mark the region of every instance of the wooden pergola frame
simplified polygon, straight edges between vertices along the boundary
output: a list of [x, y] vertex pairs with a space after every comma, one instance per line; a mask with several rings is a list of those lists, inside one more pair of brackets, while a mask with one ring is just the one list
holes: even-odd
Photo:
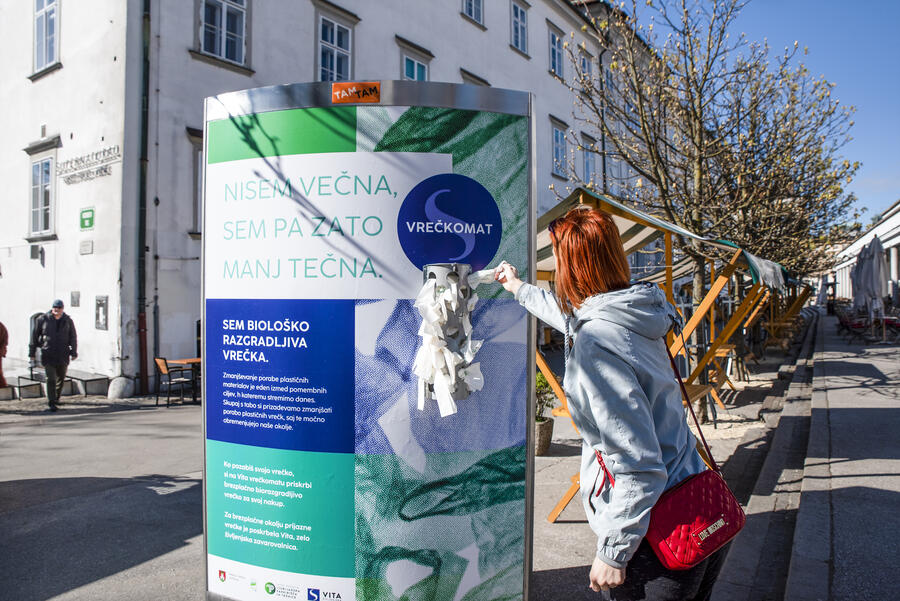
[[[669, 302], [675, 303], [673, 284], [673, 236], [690, 239], [733, 252], [717, 271], [714, 260], [709, 260], [711, 285], [678, 337], [668, 334], [667, 343], [673, 356], [686, 351], [684, 341], [692, 335], [706, 318], [710, 320], [710, 344], [685, 381], [690, 403], [710, 394], [720, 406], [725, 407], [717, 393], [722, 384], [726, 382], [733, 387], [717, 360], [726, 356], [734, 347], [728, 342], [740, 327], [750, 328], [763, 314], [767, 305], [772, 312], [768, 322], [776, 324], [775, 312], [779, 297], [772, 281], [762, 282], [758, 278], [769, 277], [755, 273], [762, 261], [730, 243], [704, 238], [658, 218], [628, 207], [613, 199], [578, 187], [574, 192], [538, 220], [536, 280], [546, 282], [554, 280], [555, 270], [549, 250], [549, 223], [579, 205], [590, 206], [608, 212], [616, 222], [627, 255], [660, 238], [664, 241], [665, 264], [663, 281], [659, 282]], [[715, 331], [715, 301], [730, 282], [737, 269], [749, 265], [755, 281], [719, 332]], [[538, 348], [536, 355], [537, 368], [546, 378], [561, 405], [551, 411], [554, 416], [571, 418], [563, 389]], [[553, 523], [580, 489], [579, 473], [571, 477], [571, 485], [550, 513], [547, 519]], [[792, 321], [812, 290], [807, 287], [781, 315], [780, 322]], [[711, 364], [716, 368], [713, 384], [700, 384], [694, 383]]]
[[[804, 284], [802, 290], [798, 293], [794, 290], [793, 300], [780, 314], [776, 315], [775, 313], [781, 303], [774, 302], [770, 304], [771, 312], [770, 318], [764, 325], [769, 335], [769, 340], [766, 341], [766, 346], [784, 346], [787, 338], [785, 333], [791, 331], [795, 325], [795, 319], [800, 310], [805, 304], [809, 298], [812, 292], [812, 287]], [[784, 302], [785, 306], [790, 300], [789, 296]]]
[[[749, 266], [758, 259], [731, 244], [698, 236], [679, 227], [626, 206], [611, 198], [579, 188], [538, 220], [538, 264], [535, 275], [538, 281], [551, 282], [555, 274], [555, 266], [548, 265], [548, 254], [541, 244], [549, 245], [549, 232], [543, 237], [550, 222], [579, 205], [587, 205], [607, 212], [615, 219], [628, 254], [662, 237], [664, 243], [665, 263], [664, 280], [659, 283], [668, 301], [674, 304], [673, 273], [673, 235], [694, 239], [733, 253], [716, 271], [714, 260], [709, 260], [711, 285], [679, 336], [667, 335], [667, 343], [672, 354], [685, 353], [684, 341], [693, 334], [705, 319], [710, 319], [710, 345], [685, 381], [690, 403], [710, 393], [719, 405], [724, 406], [717, 393], [723, 382], [731, 385], [717, 361], [735, 348], [728, 342], [740, 327], [751, 327], [763, 314], [768, 305], [773, 311], [770, 321], [774, 321], [774, 310], [778, 293], [754, 277], [754, 282], [719, 332], [715, 331], [715, 301], [739, 267]], [[554, 416], [571, 418], [564, 391], [538, 348], [536, 355], [537, 367], [547, 380], [561, 404], [551, 412]], [[548, 521], [554, 522], [580, 489], [579, 473], [571, 476], [571, 485], [547, 517]], [[781, 316], [786, 319], [792, 319], [808, 297], [810, 291], [803, 291]], [[700, 384], [694, 383], [711, 364], [716, 365], [714, 384]]]

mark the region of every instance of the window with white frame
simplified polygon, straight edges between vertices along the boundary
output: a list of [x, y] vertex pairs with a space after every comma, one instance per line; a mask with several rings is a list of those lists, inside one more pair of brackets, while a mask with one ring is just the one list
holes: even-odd
[[557, 29], [551, 26], [549, 29], [549, 48], [550, 70], [556, 76], [563, 78], [563, 64], [564, 58], [562, 33]]
[[404, 80], [421, 81], [428, 81], [428, 66], [422, 62], [414, 58], [404, 54], [403, 59], [404, 68], [402, 76]]
[[32, 171], [31, 180], [31, 206], [29, 231], [32, 236], [52, 233], [53, 159], [48, 157], [33, 162], [31, 166]]
[[581, 75], [585, 80], [591, 80], [593, 75], [593, 57], [589, 54], [585, 52], [581, 52], [579, 59], [579, 63]]
[[566, 126], [560, 122], [551, 121], [552, 135], [552, 164], [551, 173], [566, 178], [566, 157], [567, 151]]
[[596, 140], [585, 134], [582, 141], [583, 155], [583, 181], [589, 184], [595, 182], [596, 176]]
[[57, 32], [58, 28], [57, 17], [57, 0], [35, 0], [34, 33], [34, 70], [38, 71], [57, 62]]
[[189, 143], [192, 160], [192, 217], [191, 226], [188, 232], [192, 237], [198, 237], [202, 231], [203, 175], [203, 156], [202, 152], [203, 146], [202, 130], [195, 128], [187, 127], [186, 132]]
[[462, 13], [478, 23], [483, 24], [483, 6], [482, 0], [463, 0], [462, 5]]
[[352, 32], [350, 28], [328, 17], [321, 16], [319, 31], [319, 81], [341, 81], [350, 80], [351, 74]]
[[429, 77], [429, 65], [434, 56], [429, 50], [409, 40], [398, 35], [395, 35], [395, 39], [400, 51], [400, 73], [401, 79], [409, 81], [428, 81]]
[[515, 48], [523, 53], [527, 54], [527, 10], [525, 6], [514, 0], [511, 3], [511, 45]]
[[203, 0], [202, 9], [201, 47], [203, 52], [241, 65], [245, 64], [247, 39], [246, 32], [246, 26], [247, 0]]
[[[604, 133], [603, 142], [603, 149], [605, 162], [604, 185], [604, 190], [618, 196], [618, 180], [616, 177], [617, 163], [615, 149]], [[615, 92], [613, 71], [607, 66], [601, 65], [602, 79], [602, 83], [605, 97], [611, 98]], [[606, 120], [610, 112], [605, 103], [602, 108], [602, 119]]]
[[614, 152], [610, 161], [609, 160], [610, 182], [609, 186], [611, 194], [618, 196], [622, 196], [624, 193], [624, 181], [623, 164], [621, 156], [617, 153]]
[[193, 225], [192, 232], [202, 232], [203, 182], [203, 156], [202, 145], [193, 145], [192, 150], [194, 166], [194, 180]]

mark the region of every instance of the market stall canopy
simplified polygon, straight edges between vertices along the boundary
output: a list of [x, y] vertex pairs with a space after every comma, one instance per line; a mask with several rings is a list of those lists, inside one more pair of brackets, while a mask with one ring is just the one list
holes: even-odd
[[[741, 249], [742, 255], [738, 271], [744, 273], [749, 273], [753, 283], [761, 283], [771, 289], [779, 290], [783, 288], [788, 279], [782, 267], [777, 263], [763, 259]], [[694, 263], [690, 257], [683, 257], [672, 264], [672, 279], [675, 281], [693, 275]], [[641, 281], [660, 284], [666, 281], [666, 270], [664, 265], [658, 270], [636, 279]], [[730, 248], [738, 249], [737, 245]]]
[[537, 263], [538, 279], [547, 279], [546, 275], [555, 270], [555, 263], [552, 253], [548, 226], [553, 220], [563, 216], [571, 209], [579, 205], [584, 205], [597, 208], [611, 215], [617, 227], [627, 255], [637, 251], [668, 233], [732, 251], [732, 245], [698, 235], [678, 226], [636, 209], [627, 206], [607, 196], [580, 187], [537, 220]]
[[[672, 266], [672, 280], [676, 282], [681, 279], [692, 276], [694, 268], [694, 262], [690, 257], [685, 257], [675, 262]], [[665, 265], [658, 270], [639, 278], [640, 281], [653, 283], [661, 285], [665, 283], [667, 275]]]

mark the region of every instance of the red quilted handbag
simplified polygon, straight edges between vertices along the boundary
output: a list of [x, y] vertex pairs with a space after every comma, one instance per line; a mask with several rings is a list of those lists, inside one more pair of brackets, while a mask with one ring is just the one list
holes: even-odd
[[[720, 471], [702, 434], [691, 404], [687, 402], [712, 468], [690, 477], [663, 493], [653, 507], [646, 539], [664, 567], [670, 570], [687, 570], [700, 563], [735, 537], [745, 524], [745, 515], [740, 505], [721, 476]], [[689, 397], [670, 353], [670, 360], [685, 399]], [[614, 487], [614, 482], [600, 454], [596, 452], [600, 466]]]

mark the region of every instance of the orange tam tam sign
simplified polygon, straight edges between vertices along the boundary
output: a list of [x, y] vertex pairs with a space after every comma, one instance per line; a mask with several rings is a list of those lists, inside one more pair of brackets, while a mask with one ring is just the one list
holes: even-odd
[[335, 104], [348, 103], [376, 103], [380, 102], [380, 82], [332, 82], [332, 101]]

